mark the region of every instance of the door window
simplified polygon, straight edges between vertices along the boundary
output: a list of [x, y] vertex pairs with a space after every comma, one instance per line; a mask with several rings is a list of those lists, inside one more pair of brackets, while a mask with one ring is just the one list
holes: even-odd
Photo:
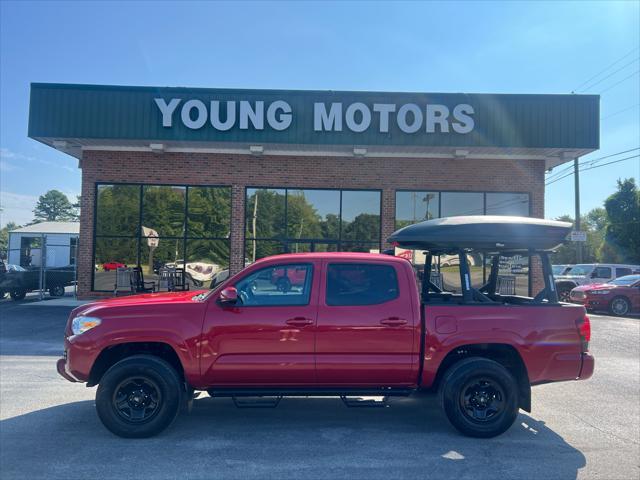
[[605, 279], [611, 278], [611, 268], [609, 267], [596, 267], [593, 274], [593, 278], [607, 278]]
[[239, 300], [237, 306], [292, 306], [309, 304], [312, 274], [312, 266], [308, 264], [287, 264], [268, 267], [254, 272], [241, 280], [236, 284]]
[[329, 264], [327, 272], [326, 304], [330, 306], [346, 306], [382, 304], [398, 297], [398, 281], [395, 269], [388, 265], [366, 264]]
[[624, 276], [630, 275], [632, 274], [632, 270], [629, 268], [616, 268], [616, 278], [618, 278]]

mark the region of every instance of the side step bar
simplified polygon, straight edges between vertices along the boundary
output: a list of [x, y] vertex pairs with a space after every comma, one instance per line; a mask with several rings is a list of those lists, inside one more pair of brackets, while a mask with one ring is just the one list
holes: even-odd
[[371, 398], [352, 397], [344, 396], [340, 396], [341, 399], [346, 406], [350, 408], [384, 408], [388, 406], [388, 397], [386, 396], [382, 397], [382, 400], [375, 400]]
[[234, 403], [237, 408], [276, 408], [279, 404], [283, 396], [271, 397], [239, 397], [233, 396], [232, 399]]
[[390, 387], [376, 388], [364, 388], [360, 389], [356, 388], [349, 389], [329, 388], [298, 388], [294, 387], [276, 388], [227, 388], [223, 387], [219, 388], [214, 387], [207, 390], [208, 394], [212, 397], [284, 397], [289, 396], [294, 397], [323, 396], [346, 397], [358, 397], [379, 396], [383, 397], [396, 396], [409, 396], [417, 390], [411, 388], [394, 388]]

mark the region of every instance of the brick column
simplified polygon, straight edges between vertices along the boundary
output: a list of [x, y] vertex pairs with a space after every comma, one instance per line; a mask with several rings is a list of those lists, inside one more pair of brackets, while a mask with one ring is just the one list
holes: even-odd
[[77, 294], [79, 298], [85, 298], [90, 296], [94, 268], [93, 253], [93, 245], [95, 188], [93, 183], [87, 179], [83, 171], [83, 176], [81, 196], [81, 206], [82, 212], [80, 216], [80, 230], [76, 261], [77, 269]]
[[381, 225], [382, 249], [386, 249], [391, 248], [391, 244], [387, 243], [387, 239], [395, 230], [395, 189], [384, 189], [382, 192], [382, 212]]
[[230, 229], [230, 274], [232, 275], [244, 268], [244, 239], [245, 217], [245, 185], [234, 184], [232, 187], [232, 217]]

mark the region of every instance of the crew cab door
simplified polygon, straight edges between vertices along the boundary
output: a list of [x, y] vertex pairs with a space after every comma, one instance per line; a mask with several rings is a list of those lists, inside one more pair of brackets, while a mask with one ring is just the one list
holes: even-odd
[[351, 387], [388, 386], [407, 386], [415, 383], [414, 360], [414, 331], [416, 322], [409, 293], [411, 288], [416, 289], [415, 284], [411, 285], [406, 273], [397, 263], [373, 261], [346, 262], [327, 260], [324, 264], [325, 279], [321, 289], [321, 297], [319, 301], [316, 340], [316, 370], [319, 386], [332, 386], [347, 385]]
[[238, 291], [239, 300], [235, 305], [223, 306], [214, 297], [208, 307], [205, 319], [201, 349], [201, 369], [204, 384], [214, 387], [251, 387], [315, 385], [314, 334], [317, 317], [317, 298], [319, 286], [319, 261], [293, 263], [275, 263], [268, 266], [252, 268], [234, 285]]

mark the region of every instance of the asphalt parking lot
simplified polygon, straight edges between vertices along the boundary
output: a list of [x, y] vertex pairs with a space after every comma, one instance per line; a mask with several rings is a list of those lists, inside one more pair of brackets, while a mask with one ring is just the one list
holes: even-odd
[[195, 404], [192, 413], [180, 416], [173, 426], [159, 437], [143, 440], [123, 440], [104, 430], [95, 413], [93, 398], [96, 390], [66, 382], [55, 373], [55, 361], [61, 352], [63, 326], [72, 307], [30, 300], [22, 302], [0, 301], [0, 478], [48, 478], [83, 479], [92, 478], [338, 478], [575, 479], [638, 479], [640, 475], [640, 318], [614, 318], [592, 314], [592, 349], [597, 361], [594, 377], [588, 381], [544, 385], [533, 388], [533, 414], [522, 413], [513, 428], [498, 438], [483, 441], [462, 437], [449, 426], [431, 395], [392, 400], [387, 408], [349, 409], [338, 399], [284, 399], [277, 409], [236, 409], [230, 399], [211, 399], [205, 394]]

